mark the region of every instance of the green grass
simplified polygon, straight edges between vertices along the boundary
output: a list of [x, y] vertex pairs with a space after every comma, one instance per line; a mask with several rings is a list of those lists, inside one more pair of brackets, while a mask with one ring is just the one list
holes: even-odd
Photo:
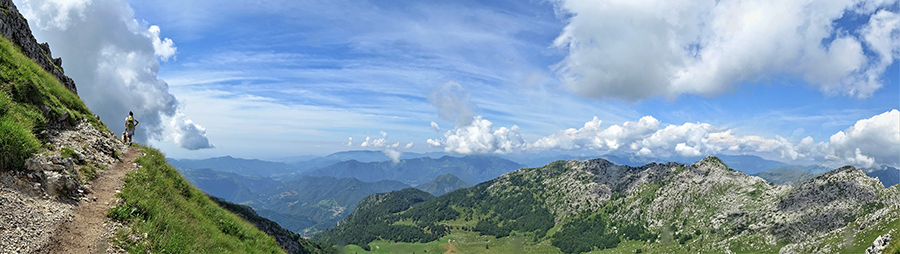
[[893, 238], [890, 242], [888, 246], [882, 253], [887, 254], [900, 254], [900, 232], [896, 231], [895, 232], [892, 236]]
[[70, 115], [70, 124], [76, 123], [77, 119], [87, 118], [98, 130], [108, 131], [107, 127], [101, 122], [95, 118], [79, 97], [61, 85], [56, 78], [44, 70], [21, 52], [19, 48], [5, 38], [0, 38], [0, 85], [0, 170], [16, 170], [21, 168], [24, 163], [32, 154], [41, 152], [43, 142], [34, 135], [46, 128], [47, 121], [40, 107], [46, 105], [50, 110], [49, 115], [56, 116], [66, 112]]
[[[124, 247], [131, 253], [283, 253], [273, 238], [260, 231], [247, 222], [219, 207], [200, 191], [191, 185], [170, 165], [166, 162], [163, 154], [154, 148], [141, 147], [144, 154], [135, 161], [143, 168], [128, 173], [125, 179], [125, 185], [118, 195], [124, 202], [108, 211], [108, 216], [130, 225], [130, 232], [119, 232], [115, 240], [116, 244]], [[148, 238], [136, 240], [128, 235], [141, 236], [146, 233]]]
[[456, 251], [452, 253], [561, 253], [559, 249], [551, 245], [549, 241], [533, 242], [530, 236], [514, 235], [497, 239], [492, 236], [484, 236], [474, 232], [455, 230], [450, 234], [438, 240], [426, 243], [412, 243], [394, 242], [379, 240], [374, 241], [368, 244], [372, 251], [366, 251], [359, 246], [355, 245], [351, 245], [343, 246], [340, 253], [446, 253], [451, 250]]
[[91, 163], [87, 163], [86, 165], [80, 167], [79, 171], [80, 171], [82, 178], [83, 176], [82, 183], [86, 183], [98, 177], [98, 171], [106, 169], [104, 168], [98, 168], [95, 164]]
[[73, 158], [75, 153], [75, 152], [72, 148], [68, 147], [64, 147], [60, 152], [60, 156], [64, 158]]

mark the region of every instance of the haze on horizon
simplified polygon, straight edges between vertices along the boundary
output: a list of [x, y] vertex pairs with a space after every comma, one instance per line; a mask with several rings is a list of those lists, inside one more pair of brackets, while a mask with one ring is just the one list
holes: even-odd
[[39, 40], [49, 42], [55, 55], [62, 57], [66, 73], [76, 81], [80, 97], [115, 132], [123, 131], [122, 120], [130, 109], [141, 122], [135, 138], [177, 158], [203, 158], [227, 155], [265, 159], [351, 150], [381, 150], [388, 154], [440, 151], [463, 154], [517, 154], [522, 153], [621, 154], [654, 157], [750, 154], [793, 164], [851, 165], [869, 167], [884, 164], [900, 167], [900, 1], [596, 1], [576, 0], [479, 2], [383, 1], [232, 1], [14, 0]]

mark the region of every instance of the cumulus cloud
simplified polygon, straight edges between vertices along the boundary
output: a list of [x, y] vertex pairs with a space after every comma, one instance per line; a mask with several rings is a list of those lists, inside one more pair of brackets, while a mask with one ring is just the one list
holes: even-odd
[[895, 109], [866, 119], [859, 120], [852, 126], [831, 136], [824, 150], [826, 160], [832, 164], [846, 164], [870, 167], [876, 164], [885, 164], [896, 165], [900, 164], [900, 111]]
[[[887, 67], [897, 58], [900, 47], [898, 14], [882, 8], [897, 3], [890, 1], [860, 1], [850, 0], [822, 1], [791, 1], [773, 0], [751, 1], [675, 1], [653, 0], [624, 1], [556, 0], [557, 9], [568, 16], [566, 27], [554, 41], [554, 46], [568, 51], [567, 56], [553, 68], [567, 88], [584, 96], [633, 100], [656, 96], [676, 97], [681, 94], [715, 95], [743, 82], [770, 78], [771, 74], [788, 74], [803, 79], [828, 94], [841, 94], [863, 98], [871, 95], [882, 86], [881, 77]], [[871, 16], [868, 23], [858, 28], [839, 27], [838, 20], [847, 14]]]
[[184, 118], [184, 115], [179, 113], [170, 120], [170, 127], [173, 131], [170, 135], [172, 140], [181, 147], [190, 150], [196, 150], [201, 149], [214, 148], [206, 136], [206, 129], [189, 119]]
[[376, 139], [370, 138], [372, 137], [367, 136], [364, 142], [359, 145], [362, 147], [385, 147], [389, 146], [387, 143], [387, 133], [383, 131], [380, 131], [381, 138]]
[[159, 36], [160, 34], [160, 27], [153, 25], [148, 29], [152, 42], [154, 50], [154, 54], [160, 58], [161, 60], [166, 61], [170, 58], [174, 56], [177, 50], [172, 40], [168, 38], [161, 39]]
[[427, 139], [426, 142], [430, 147], [439, 147], [443, 146], [443, 139]]
[[[402, 152], [396, 149], [401, 146], [400, 142], [389, 143], [387, 139], [388, 139], [388, 134], [384, 131], [379, 131], [381, 138], [373, 138], [369, 136], [366, 137], [365, 141], [360, 144], [361, 147], [382, 148], [382, 152], [391, 159], [394, 163], [398, 163]], [[406, 143], [405, 148], [411, 148], [414, 144], [411, 142], [407, 144]], [[352, 138], [351, 136], [350, 141], [347, 145], [352, 145]]]
[[349, 137], [349, 139], [348, 143], [345, 143], [345, 146], [353, 146], [353, 141], [352, 137]]
[[445, 131], [443, 139], [431, 139], [425, 140], [431, 147], [444, 147], [445, 152], [451, 152], [463, 154], [484, 153], [496, 153], [503, 154], [521, 151], [527, 148], [528, 144], [524, 141], [519, 132], [519, 127], [515, 125], [509, 128], [503, 127], [494, 130], [492, 122], [482, 118], [482, 116], [477, 116], [472, 119], [468, 125]]
[[642, 118], [637, 122], [626, 122], [621, 125], [614, 125], [605, 129], [600, 128], [602, 121], [595, 117], [590, 121], [585, 123], [583, 127], [579, 129], [570, 128], [540, 139], [533, 144], [534, 148], [542, 149], [555, 148], [565, 149], [569, 150], [574, 149], [618, 149], [623, 146], [627, 147], [631, 146], [642, 138], [652, 133], [658, 128], [659, 121], [653, 117], [647, 116]]
[[[471, 94], [464, 89], [460, 84], [454, 81], [450, 81], [432, 89], [427, 98], [430, 103], [438, 109], [439, 116], [443, 119], [449, 121], [454, 121], [457, 126], [465, 126], [470, 124], [473, 118], [475, 104], [470, 101]], [[432, 128], [436, 128], [437, 124], [432, 122]]]
[[175, 55], [176, 49], [171, 39], [160, 37], [160, 29], [135, 20], [133, 9], [123, 0], [82, 0], [70, 1], [48, 0], [22, 0], [15, 3], [27, 19], [37, 40], [49, 42], [54, 55], [63, 57], [66, 74], [75, 80], [80, 96], [94, 113], [100, 115], [114, 132], [121, 132], [124, 128], [124, 118], [130, 110], [142, 122], [137, 128], [136, 141], [145, 142], [150, 139], [161, 140], [177, 136], [182, 138], [172, 140], [187, 148], [209, 148], [204, 128], [181, 115], [177, 115], [179, 102], [169, 91], [167, 83], [157, 78], [160, 60], [167, 60]]
[[545, 150], [591, 150], [600, 153], [626, 153], [641, 157], [653, 157], [662, 158], [676, 156], [692, 157], [713, 155], [722, 153], [741, 154], [756, 154], [767, 153], [777, 155], [785, 161], [801, 160], [806, 162], [815, 161], [827, 166], [851, 165], [866, 168], [881, 164], [900, 166], [900, 111], [895, 109], [867, 119], [860, 120], [853, 126], [832, 136], [828, 142], [817, 142], [810, 136], [797, 141], [778, 136], [771, 138], [754, 135], [735, 135], [735, 130], [724, 126], [716, 126], [706, 123], [686, 123], [679, 125], [670, 125], [660, 128], [660, 122], [651, 116], [645, 116], [637, 121], [601, 128], [602, 121], [595, 117], [578, 129], [570, 128], [539, 139], [530, 144], [521, 139], [519, 127], [493, 129], [493, 124], [480, 116], [474, 118], [470, 125], [446, 131], [443, 138], [425, 140], [431, 147], [443, 147], [445, 151], [464, 154], [483, 153], [537, 152]]

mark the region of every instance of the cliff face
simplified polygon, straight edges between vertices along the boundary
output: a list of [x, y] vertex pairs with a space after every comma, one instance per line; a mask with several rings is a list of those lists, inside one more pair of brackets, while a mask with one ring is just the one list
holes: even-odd
[[0, 30], [0, 34], [21, 48], [22, 53], [31, 58], [45, 70], [54, 76], [69, 90], [77, 95], [77, 89], [73, 80], [64, 74], [61, 58], [53, 58], [48, 43], [38, 43], [32, 34], [27, 21], [17, 9], [12, 0], [0, 0]]

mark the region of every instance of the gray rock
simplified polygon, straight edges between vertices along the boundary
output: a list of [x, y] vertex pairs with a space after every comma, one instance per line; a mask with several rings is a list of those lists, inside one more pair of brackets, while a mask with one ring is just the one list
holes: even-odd
[[889, 243], [892, 239], [891, 236], [891, 232], [887, 233], [887, 234], [880, 236], [874, 240], [871, 246], [865, 250], [865, 254], [880, 254], [887, 247]]

